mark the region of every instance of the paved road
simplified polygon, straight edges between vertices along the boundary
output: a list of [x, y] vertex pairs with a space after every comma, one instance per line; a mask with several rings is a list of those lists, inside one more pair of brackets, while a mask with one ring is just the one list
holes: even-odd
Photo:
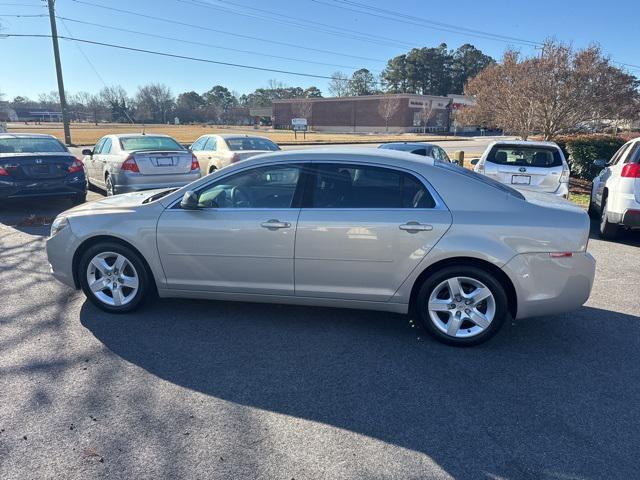
[[63, 202], [33, 202], [22, 206], [2, 204], [0, 216], [0, 472], [2, 480], [111, 478], [322, 479], [418, 479], [427, 478], [486, 479], [630, 479], [638, 476], [640, 381], [640, 294], [640, 235], [627, 235], [617, 244], [591, 239], [589, 249], [599, 260], [595, 289], [587, 305], [574, 313], [507, 324], [493, 341], [474, 349], [453, 349], [430, 340], [404, 316], [375, 312], [199, 301], [158, 300], [132, 316], [110, 316], [95, 309], [79, 294], [51, 279], [42, 247], [48, 227], [24, 226], [29, 214], [52, 215], [69, 206]]

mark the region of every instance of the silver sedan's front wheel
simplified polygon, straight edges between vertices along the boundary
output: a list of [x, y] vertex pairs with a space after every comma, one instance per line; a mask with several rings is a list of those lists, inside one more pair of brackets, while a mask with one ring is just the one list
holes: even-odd
[[473, 345], [483, 342], [495, 334], [503, 322], [508, 310], [507, 305], [507, 298], [504, 287], [500, 281], [488, 271], [474, 266], [455, 265], [446, 267], [432, 275], [421, 286], [416, 299], [417, 315], [426, 329], [439, 340], [454, 345]]
[[136, 308], [143, 299], [152, 283], [143, 260], [138, 253], [123, 244], [113, 242], [104, 242], [90, 247], [83, 254], [80, 260], [77, 273], [82, 289], [89, 300], [101, 309], [111, 312], [118, 313], [128, 312]]
[[132, 301], [138, 291], [139, 285], [139, 279], [137, 271], [131, 262], [124, 255], [114, 252], [104, 252], [96, 255], [92, 258], [87, 267], [87, 282], [92, 293], [98, 300], [110, 306], [122, 306]]

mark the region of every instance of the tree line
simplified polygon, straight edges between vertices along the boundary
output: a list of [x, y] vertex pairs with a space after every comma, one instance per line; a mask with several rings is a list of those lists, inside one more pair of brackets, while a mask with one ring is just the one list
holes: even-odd
[[[246, 121], [249, 108], [270, 106], [273, 100], [293, 98], [319, 98], [323, 96], [321, 90], [315, 86], [303, 87], [298, 86], [290, 87], [276, 80], [269, 80], [267, 85], [247, 94], [240, 95], [224, 86], [216, 85], [204, 92], [188, 91], [174, 95], [170, 87], [159, 83], [152, 83], [139, 87], [132, 96], [120, 85], [104, 87], [99, 93], [81, 92], [67, 95], [71, 119], [97, 123], [102, 121], [160, 123], [172, 122], [176, 116], [182, 123], [203, 122], [230, 124]], [[334, 72], [328, 86], [329, 96], [356, 96], [386, 93], [414, 93], [440, 95], [451, 93], [462, 93], [465, 82], [485, 67], [494, 63], [493, 59], [468, 43], [455, 50], [449, 50], [445, 43], [435, 48], [417, 48], [389, 60], [383, 72], [376, 76], [366, 68], [358, 69], [349, 76], [340, 72]], [[19, 110], [37, 110], [60, 111], [58, 92], [40, 94], [36, 101], [19, 95], [9, 102], [9, 107]]]

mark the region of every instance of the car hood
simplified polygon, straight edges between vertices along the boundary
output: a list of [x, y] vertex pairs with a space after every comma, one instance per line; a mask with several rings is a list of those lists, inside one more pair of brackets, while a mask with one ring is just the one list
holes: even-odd
[[156, 189], [154, 190], [149, 190], [117, 195], [98, 200], [85, 203], [66, 211], [65, 214], [80, 214], [104, 210], [115, 210], [126, 209], [144, 204], [143, 201], [156, 193], [163, 191], [164, 189]]

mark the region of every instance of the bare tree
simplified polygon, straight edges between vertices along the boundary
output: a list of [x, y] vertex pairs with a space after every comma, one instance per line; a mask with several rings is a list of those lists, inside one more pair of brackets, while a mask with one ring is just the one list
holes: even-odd
[[[599, 48], [594, 46], [576, 52], [566, 44], [548, 41], [545, 45], [541, 56], [521, 59], [518, 52], [507, 51], [501, 64], [490, 66], [468, 82], [465, 92], [475, 98], [476, 106], [464, 109], [461, 116], [465, 123], [498, 127], [526, 138], [534, 133], [540, 133], [547, 141], [558, 135], [575, 131], [593, 122], [621, 120], [638, 115], [638, 80], [610, 63], [609, 59], [602, 54]], [[630, 104], [637, 106], [629, 109]]]
[[150, 84], [139, 88], [136, 95], [137, 117], [143, 120], [149, 120], [158, 123], [166, 123], [168, 115], [175, 106], [175, 100], [169, 87], [162, 84]]
[[331, 79], [329, 83], [328, 88], [330, 94], [335, 97], [342, 97], [348, 95], [349, 89], [349, 77], [345, 74], [341, 72], [337, 71], [331, 75]]
[[428, 123], [433, 116], [433, 100], [424, 100], [424, 101], [420, 110], [420, 119], [423, 126], [423, 133], [426, 133], [427, 129]]
[[385, 121], [385, 132], [388, 132], [388, 125], [390, 120], [395, 114], [398, 110], [401, 104], [401, 100], [398, 96], [386, 96], [382, 99], [380, 101], [378, 109], [378, 112]]
[[134, 123], [129, 112], [131, 108], [131, 101], [123, 87], [116, 85], [117, 86], [106, 87], [101, 90], [99, 95], [101, 99], [111, 111], [111, 118], [115, 121], [127, 121]]
[[292, 107], [292, 111], [293, 115], [297, 118], [305, 118], [308, 124], [312, 123], [311, 122], [313, 106], [313, 102], [310, 100], [301, 100], [295, 102]]

